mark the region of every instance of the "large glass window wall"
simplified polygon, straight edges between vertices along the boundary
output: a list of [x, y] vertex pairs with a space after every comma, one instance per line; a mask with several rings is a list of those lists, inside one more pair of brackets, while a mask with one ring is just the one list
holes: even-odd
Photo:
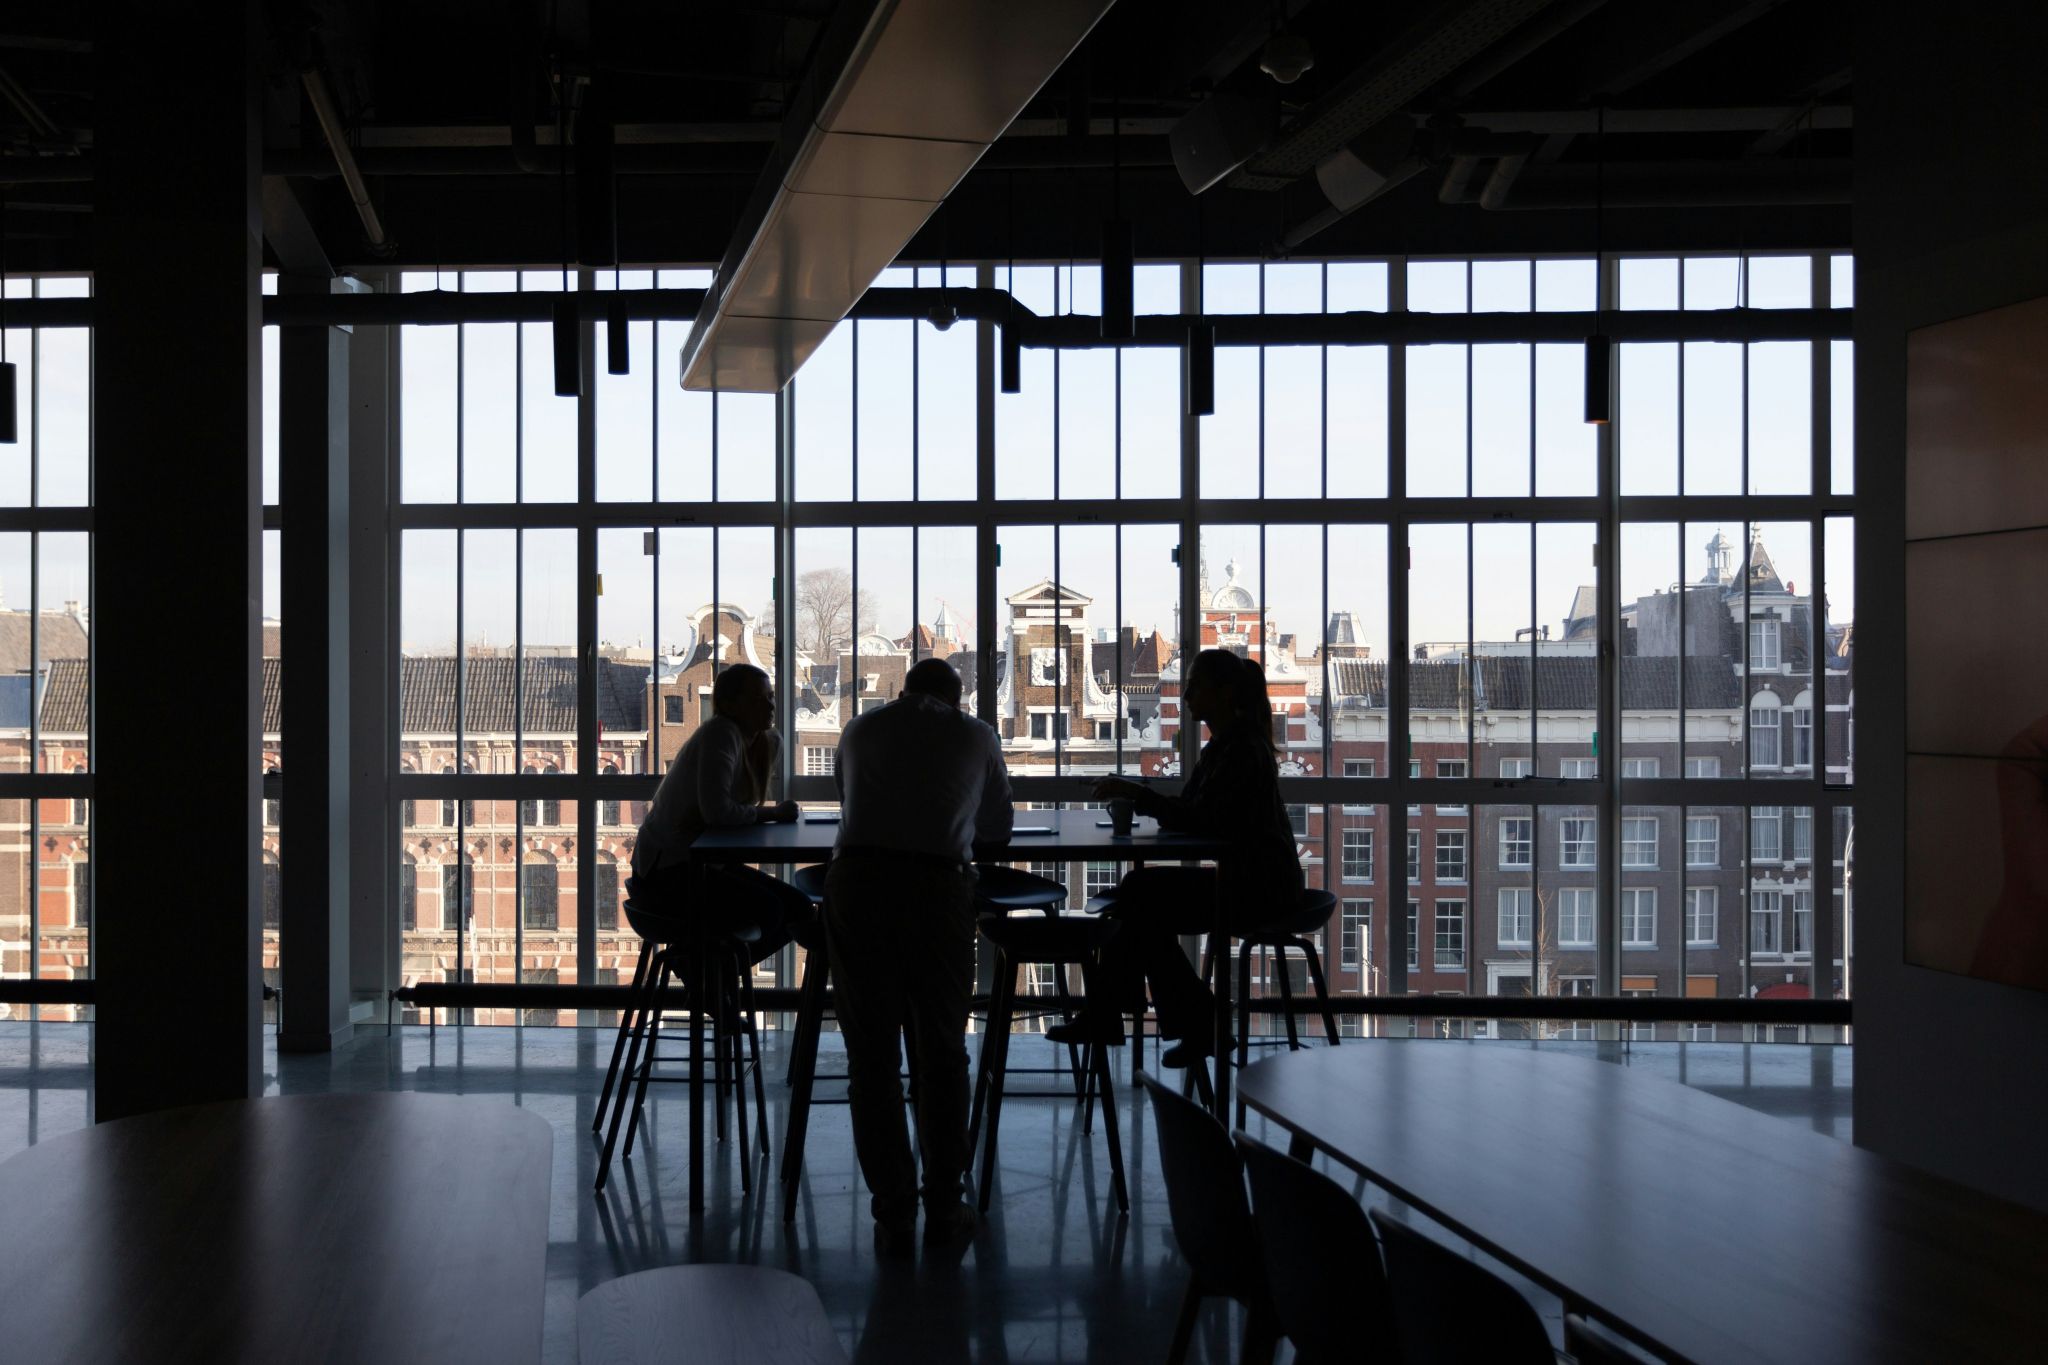
[[[665, 766], [703, 717], [712, 678], [733, 661], [757, 662], [777, 680], [788, 795], [828, 804], [836, 734], [848, 718], [894, 697], [911, 662], [937, 654], [961, 667], [970, 706], [1000, 732], [1021, 803], [1081, 803], [1098, 774], [1185, 775], [1199, 740], [1179, 724], [1179, 680], [1196, 649], [1229, 647], [1266, 667], [1285, 787], [1308, 880], [1343, 904], [1323, 944], [1332, 990], [1348, 994], [1843, 996], [1853, 819], [1853, 495], [1846, 411], [1848, 258], [1780, 255], [1140, 265], [1138, 311], [1219, 319], [1214, 412], [1186, 417], [1178, 345], [1026, 347], [1017, 392], [1001, 391], [995, 325], [870, 318], [843, 322], [782, 395], [686, 394], [673, 372], [689, 323], [633, 322], [629, 375], [600, 375], [601, 334], [586, 337], [585, 401], [554, 398], [545, 327], [507, 323], [401, 328], [397, 533], [404, 969], [407, 981], [613, 981], [637, 949], [616, 910], [635, 827]], [[1006, 263], [893, 269], [878, 284], [1005, 286], [1041, 317], [1100, 309], [1093, 265]], [[1584, 319], [1600, 296], [1618, 337], [1614, 422], [1584, 422]], [[560, 289], [560, 272], [406, 276], [405, 290]], [[619, 288], [702, 288], [705, 271], [624, 271]], [[1657, 1037], [1746, 1037], [1733, 1025], [1658, 1026]], [[1077, 907], [1110, 869], [1065, 867]], [[1573, 1028], [1499, 1022], [1481, 1032], [1570, 1036]], [[1755, 853], [1767, 810], [1784, 831], [1770, 858]]]

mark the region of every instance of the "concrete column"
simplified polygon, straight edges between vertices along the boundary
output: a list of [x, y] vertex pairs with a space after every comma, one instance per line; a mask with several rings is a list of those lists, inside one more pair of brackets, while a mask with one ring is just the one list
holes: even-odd
[[[397, 908], [398, 872], [390, 838], [396, 827], [389, 768], [395, 673], [390, 667], [389, 579], [393, 559], [387, 529], [396, 424], [394, 370], [396, 328], [358, 328], [352, 339], [349, 390], [349, 638], [348, 642], [350, 771], [353, 775], [350, 811], [349, 912], [350, 988], [356, 1003], [372, 1002], [375, 1018], [383, 1018], [388, 990], [400, 984], [401, 958]], [[395, 274], [382, 287], [396, 288]]]
[[[281, 549], [282, 620], [281, 755], [286, 787], [281, 812], [280, 960], [282, 992], [278, 1045], [281, 1051], [324, 1051], [349, 1040], [350, 836], [350, 487], [350, 334], [337, 326], [282, 327], [279, 350], [279, 496], [284, 526]], [[279, 292], [324, 294], [346, 286], [328, 279], [286, 276]]]
[[102, 5], [95, 44], [94, 184], [96, 536], [95, 666], [96, 1117], [103, 1121], [164, 1107], [260, 1094], [259, 848], [260, 372], [260, 139], [254, 4], [244, 0], [202, 6]]

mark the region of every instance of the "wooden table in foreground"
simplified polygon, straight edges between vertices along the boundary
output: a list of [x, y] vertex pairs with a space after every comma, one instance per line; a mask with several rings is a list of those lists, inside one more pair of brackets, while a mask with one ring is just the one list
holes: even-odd
[[0, 1357], [27, 1362], [537, 1361], [540, 1357], [552, 1131], [543, 1119], [507, 1103], [447, 1096], [383, 1093], [287, 1097], [192, 1106], [107, 1123], [55, 1138], [0, 1164], [0, 1350]]
[[2048, 1218], [1785, 1121], [1619, 1064], [1499, 1042], [1349, 1041], [1259, 1062], [1240, 1077], [1239, 1096], [1247, 1105], [1580, 1307], [1670, 1359], [1697, 1362], [2037, 1361], [2048, 1351]]

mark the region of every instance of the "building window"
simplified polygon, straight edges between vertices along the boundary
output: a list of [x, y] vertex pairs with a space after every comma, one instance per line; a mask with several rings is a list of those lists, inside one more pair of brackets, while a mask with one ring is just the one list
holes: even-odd
[[1684, 775], [1688, 778], [1718, 778], [1721, 774], [1719, 757], [1688, 757], [1684, 764]]
[[[453, 800], [443, 800], [436, 803], [430, 803], [430, 808], [434, 805], [438, 806], [439, 826], [451, 828], [457, 826], [457, 802]], [[456, 772], [452, 766], [444, 765], [441, 769], [441, 775], [452, 775]]]
[[1658, 818], [1631, 816], [1622, 820], [1622, 867], [1632, 869], [1655, 869], [1658, 864]]
[[1718, 866], [1719, 843], [1719, 820], [1717, 816], [1687, 815], [1686, 820], [1686, 867], [1690, 869], [1710, 869]]
[[1435, 954], [1434, 965], [1437, 970], [1462, 970], [1465, 966], [1465, 935], [1467, 902], [1463, 900], [1440, 900], [1435, 903]]
[[609, 859], [602, 859], [595, 864], [594, 907], [596, 929], [601, 932], [617, 931], [619, 922], [620, 890], [618, 863]]
[[[602, 827], [617, 828], [623, 824], [623, 816], [622, 803], [615, 800], [600, 800], [598, 804], [599, 822]], [[614, 777], [619, 775], [619, 769], [615, 763], [605, 762], [601, 769], [601, 775]]]
[[472, 888], [463, 863], [459, 861], [442, 866], [442, 931], [461, 931], [473, 912]]
[[1793, 767], [1810, 767], [1813, 762], [1813, 712], [1809, 701], [1803, 697], [1796, 700], [1791, 712], [1791, 762]]
[[1778, 768], [1781, 764], [1781, 737], [1780, 718], [1781, 708], [1775, 699], [1766, 694], [1752, 700], [1750, 712], [1750, 764], [1756, 768]]
[[[1628, 1038], [1637, 1041], [1654, 1041], [1656, 1024], [1651, 1021], [1633, 1021], [1629, 1024]], [[1656, 993], [1654, 984], [1647, 986], [1630, 986], [1625, 984], [1621, 993], [1624, 998], [1639, 999], [1655, 998]]]
[[1761, 954], [1779, 954], [1783, 951], [1782, 932], [1782, 892], [1776, 889], [1754, 890], [1751, 895], [1751, 952]]
[[1371, 901], [1367, 899], [1346, 899], [1340, 905], [1340, 970], [1359, 973], [1370, 961], [1370, 921]]
[[1590, 869], [1595, 867], [1596, 833], [1596, 821], [1590, 817], [1565, 817], [1560, 822], [1561, 844], [1560, 867], [1564, 869]]
[[[1594, 979], [1590, 977], [1577, 976], [1559, 978], [1559, 996], [1566, 998], [1591, 998], [1594, 994]], [[1589, 1020], [1572, 1020], [1559, 1023], [1552, 1034], [1555, 1038], [1567, 1040], [1591, 1040], [1594, 1036], [1593, 1022]]]
[[[521, 969], [522, 984], [548, 985], [559, 985], [559, 969], [551, 967], [533, 967]], [[525, 1025], [546, 1027], [556, 1025], [559, 1011], [550, 1007], [538, 1007], [523, 1010], [521, 1021]]]
[[1342, 776], [1349, 778], [1372, 778], [1376, 776], [1376, 762], [1372, 759], [1343, 759]]
[[1420, 881], [1419, 868], [1419, 859], [1421, 832], [1413, 828], [1406, 830], [1407, 879], [1411, 884]]
[[1749, 666], [1751, 671], [1777, 670], [1781, 666], [1780, 645], [1780, 622], [1774, 615], [1752, 618], [1749, 625]]
[[1287, 812], [1291, 829], [1297, 838], [1305, 838], [1308, 834], [1310, 806], [1304, 804], [1298, 805], [1287, 805]]
[[400, 927], [402, 932], [413, 932], [417, 926], [417, 865], [410, 857], [401, 862], [399, 897]]
[[1532, 773], [1532, 759], [1528, 757], [1501, 758], [1499, 765], [1499, 775], [1501, 779], [1511, 780], [1529, 777]]
[[1439, 882], [1464, 882], [1467, 877], [1467, 830], [1438, 830], [1435, 836], [1435, 879]]
[[1353, 829], [1342, 830], [1341, 861], [1341, 874], [1344, 882], [1370, 882], [1374, 875], [1375, 832], [1370, 829]]
[[1407, 969], [1412, 972], [1419, 969], [1419, 900], [1411, 899], [1407, 903]]
[[[1467, 760], [1459, 759], [1437, 760], [1436, 767], [1436, 775], [1438, 779], [1449, 780], [1462, 780], [1468, 776]], [[1448, 814], [1462, 814], [1467, 810], [1463, 802], [1437, 805], [1438, 812]]]
[[1660, 759], [1653, 757], [1638, 757], [1622, 759], [1622, 778], [1653, 779], [1660, 776]]
[[1686, 941], [1688, 947], [1712, 947], [1717, 945], [1718, 921], [1718, 890], [1714, 888], [1696, 888], [1687, 888], [1685, 893]]
[[1625, 888], [1622, 893], [1622, 916], [1623, 946], [1631, 948], [1654, 947], [1656, 942], [1656, 907], [1657, 893], [1654, 888]]
[[[522, 802], [522, 820], [529, 829], [552, 827], [559, 823], [560, 801], [539, 799]], [[537, 769], [529, 763], [522, 768], [522, 775], [557, 775], [558, 769], [551, 764], [543, 770]]]
[[1530, 869], [1533, 858], [1533, 821], [1531, 817], [1503, 817], [1500, 822], [1499, 835], [1499, 865], [1502, 870]]
[[1812, 809], [1807, 807], [1795, 807], [1790, 809], [1791, 841], [1791, 861], [1810, 864], [1812, 858]]
[[803, 746], [803, 774], [809, 776], [827, 776], [836, 774], [836, 749], [830, 746]]
[[92, 924], [92, 901], [91, 866], [90, 861], [82, 858], [72, 863], [72, 922], [76, 927], [90, 929]]
[[277, 930], [281, 928], [281, 867], [276, 861], [265, 861], [262, 866], [262, 925], [265, 930]]
[[708, 722], [716, 716], [714, 697], [711, 689], [704, 689], [699, 696], [699, 724]]
[[685, 698], [679, 695], [667, 695], [662, 698], [663, 704], [663, 720], [665, 724], [681, 726], [686, 721]]
[[1030, 716], [1030, 737], [1035, 740], [1067, 739], [1069, 735], [1068, 716], [1063, 712], [1037, 712]]
[[1560, 760], [1560, 777], [1568, 779], [1590, 780], [1598, 777], [1597, 759], [1590, 757], [1575, 757]]
[[265, 799], [262, 803], [262, 821], [264, 828], [273, 829], [280, 827], [280, 813], [281, 802], [275, 799]]
[[1108, 893], [1116, 887], [1120, 880], [1119, 866], [1116, 862], [1090, 861], [1084, 866], [1084, 895], [1089, 899]]
[[1813, 947], [1813, 898], [1811, 890], [1797, 890], [1792, 893], [1792, 911], [1790, 952], [1797, 954], [1811, 954]]
[[1595, 925], [1594, 909], [1596, 894], [1592, 888], [1563, 888], [1558, 893], [1559, 942], [1561, 947], [1590, 947], [1594, 945]]
[[1516, 947], [1525, 948], [1530, 945], [1532, 928], [1532, 891], [1528, 888], [1501, 888], [1498, 892], [1497, 944], [1504, 948]]
[[1750, 822], [1752, 863], [1782, 863], [1781, 807], [1758, 807], [1752, 809]]
[[558, 907], [558, 868], [552, 862], [529, 862], [521, 865], [521, 887], [522, 923], [527, 930], [554, 931], [559, 928]]

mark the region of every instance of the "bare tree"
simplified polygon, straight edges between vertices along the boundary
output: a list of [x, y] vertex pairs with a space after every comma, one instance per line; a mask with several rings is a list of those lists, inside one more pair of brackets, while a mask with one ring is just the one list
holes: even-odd
[[875, 606], [872, 594], [863, 588], [858, 595], [857, 626], [853, 580], [849, 571], [835, 566], [808, 570], [797, 576], [795, 602], [796, 646], [817, 663], [830, 662], [839, 648], [849, 643], [856, 630], [863, 633], [874, 629]]

